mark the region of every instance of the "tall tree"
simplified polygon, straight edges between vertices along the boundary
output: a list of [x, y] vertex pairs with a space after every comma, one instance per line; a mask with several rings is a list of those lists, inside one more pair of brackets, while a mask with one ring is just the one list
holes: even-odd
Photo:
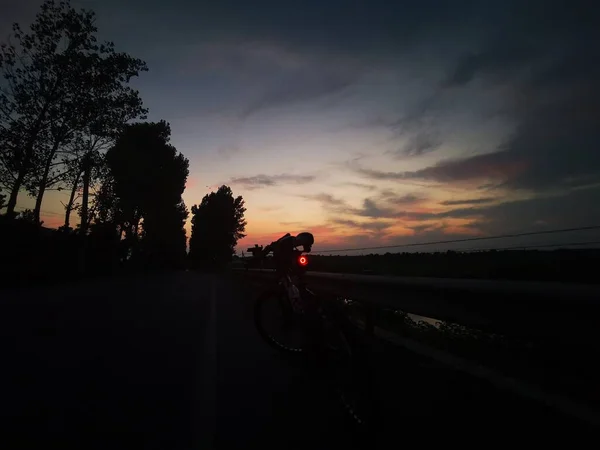
[[238, 240], [244, 237], [246, 222], [244, 215], [246, 210], [242, 196], [234, 197], [231, 189], [227, 186], [223, 185], [215, 192], [205, 195], [200, 205], [194, 205], [191, 210], [193, 215], [192, 220], [192, 229], [190, 241], [190, 257], [193, 262], [200, 265], [220, 265], [231, 260]]
[[126, 87], [131, 77], [146, 69], [145, 63], [122, 53], [115, 52], [113, 43], [97, 43], [93, 12], [73, 9], [67, 1], [46, 0], [43, 4], [29, 32], [23, 32], [17, 23], [13, 27], [14, 42], [0, 48], [0, 65], [5, 81], [0, 94], [0, 137], [2, 156], [0, 160], [4, 187], [10, 192], [7, 211], [10, 215], [14, 211], [19, 191], [24, 186], [37, 198], [34, 213], [38, 219], [45, 190], [64, 179], [67, 173], [75, 168], [60, 158], [61, 148], [72, 141], [77, 133], [86, 133], [104, 137], [114, 132], [116, 122], [121, 124], [144, 113], [137, 92]]
[[0, 64], [5, 82], [1, 94], [2, 115], [0, 122], [3, 128], [10, 136], [10, 145], [4, 148], [5, 152], [4, 160], [6, 169], [12, 172], [13, 181], [11, 185], [7, 213], [12, 214], [16, 205], [17, 197], [21, 188], [35, 171], [39, 169], [39, 159], [36, 160], [36, 149], [44, 148], [39, 143], [40, 135], [46, 131], [49, 113], [64, 97], [69, 95], [67, 73], [70, 69], [69, 62], [74, 48], [80, 43], [67, 37], [76, 33], [73, 23], [91, 25], [90, 16], [83, 16], [77, 21], [70, 7], [65, 2], [57, 4], [50, 0], [45, 2], [31, 27], [30, 33], [23, 32], [18, 24], [13, 24], [13, 36], [16, 43], [9, 45], [3, 44], [0, 48]]
[[127, 241], [138, 246], [137, 250], [152, 266], [177, 264], [185, 255], [185, 235], [184, 226], [188, 213], [182, 198], [188, 174], [189, 161], [169, 143], [171, 130], [167, 122], [162, 121], [157, 123], [140, 123], [127, 125], [115, 144], [105, 155], [110, 171], [110, 180], [100, 193], [102, 201], [110, 206], [108, 211], [105, 207], [101, 212], [106, 217], [112, 216]]
[[[76, 137], [76, 148], [81, 156], [78, 160], [80, 177], [82, 183], [81, 230], [85, 233], [89, 192], [95, 181], [99, 181], [103, 170], [102, 165], [104, 160], [100, 157], [100, 153], [110, 148], [125, 129], [126, 124], [135, 118], [146, 119], [147, 109], [143, 108], [142, 101], [137, 90], [132, 89], [128, 84], [131, 78], [138, 75], [140, 71], [147, 70], [145, 63], [124, 53], [115, 53], [113, 45], [109, 44], [105, 51], [105, 57], [92, 73], [89, 80], [88, 101], [86, 105], [85, 126], [78, 130]], [[77, 179], [71, 189], [77, 189]], [[73, 207], [72, 203], [67, 206]]]

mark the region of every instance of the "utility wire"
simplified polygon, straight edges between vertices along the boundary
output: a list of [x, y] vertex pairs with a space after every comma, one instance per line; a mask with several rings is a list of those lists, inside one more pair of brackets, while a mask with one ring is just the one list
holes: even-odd
[[469, 252], [488, 251], [495, 250], [499, 251], [508, 250], [516, 250], [538, 248], [561, 247], [573, 246], [594, 245], [600, 245], [600, 241], [588, 241], [584, 242], [576, 242], [557, 244], [528, 245], [524, 246], [516, 246], [496, 248], [473, 248], [456, 250], [462, 252]]
[[528, 236], [550, 234], [599, 229], [600, 229], [600, 225], [595, 225], [593, 226], [548, 230], [521, 233], [517, 233], [500, 235], [481, 237], [476, 237], [459, 239], [428, 242], [423, 242], [372, 247], [354, 248], [342, 249], [320, 250], [315, 250], [315, 254], [323, 253], [356, 251], [375, 250], [412, 247], [418, 246], [446, 244], [477, 241], [496, 239]]

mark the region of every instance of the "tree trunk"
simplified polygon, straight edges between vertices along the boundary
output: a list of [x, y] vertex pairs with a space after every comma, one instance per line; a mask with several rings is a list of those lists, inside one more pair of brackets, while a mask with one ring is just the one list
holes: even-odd
[[6, 216], [11, 217], [13, 216], [16, 205], [19, 192], [25, 176], [25, 170], [21, 169], [19, 173], [17, 178], [13, 184], [9, 199], [7, 206]]
[[81, 220], [80, 231], [83, 236], [87, 232], [88, 224], [88, 203], [89, 195], [90, 173], [91, 167], [89, 155], [85, 155], [84, 159], [83, 168], [83, 192], [81, 210]]
[[73, 209], [73, 205], [75, 200], [75, 196], [77, 189], [80, 177], [81, 177], [81, 172], [79, 172], [76, 178], [72, 188], [70, 196], [69, 201], [66, 206], [65, 219], [64, 225], [67, 229], [70, 225], [70, 215]]
[[34, 210], [34, 216], [36, 223], [40, 223], [40, 214], [43, 198], [47, 185], [49, 172], [57, 150], [61, 142], [56, 141], [47, 159], [44, 167], [44, 171], [38, 187], [38, 193]]
[[27, 163], [31, 158], [33, 150], [33, 141], [31, 145], [26, 152], [21, 164], [18, 175], [12, 187], [9, 199], [7, 206], [6, 216], [11, 217], [13, 216], [16, 205], [19, 192], [24, 181], [27, 173]]
[[[7, 207], [6, 215], [10, 217], [14, 214], [14, 210], [16, 205], [18, 194], [25, 178], [28, 168], [29, 163], [33, 155], [33, 148], [36, 140], [41, 128], [43, 119], [44, 119], [48, 110], [50, 103], [47, 101], [37, 118], [35, 123], [29, 135], [29, 139], [25, 148], [24, 157], [22, 161], [18, 176], [13, 186]], [[52, 93], [56, 89], [57, 83], [55, 83]]]

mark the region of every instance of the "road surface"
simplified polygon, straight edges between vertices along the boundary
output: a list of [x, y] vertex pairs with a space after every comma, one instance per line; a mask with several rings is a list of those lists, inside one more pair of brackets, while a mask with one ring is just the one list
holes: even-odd
[[[112, 448], [175, 449], [232, 448], [353, 448], [365, 445], [338, 403], [304, 366], [292, 364], [261, 341], [252, 324], [252, 299], [257, 289], [234, 276], [183, 272], [87, 281], [67, 286], [56, 286], [0, 291], [3, 366], [2, 401], [3, 424], [7, 432], [1, 435], [1, 448]], [[495, 433], [546, 435], [581, 428], [565, 417], [426, 360], [393, 346], [373, 344], [373, 363], [384, 414], [380, 432], [369, 441], [369, 448], [382, 447], [387, 439], [403, 440], [402, 433], [422, 433], [445, 429], [454, 431], [443, 436], [447, 444], [455, 438], [463, 442], [472, 438], [465, 430], [479, 429]]]

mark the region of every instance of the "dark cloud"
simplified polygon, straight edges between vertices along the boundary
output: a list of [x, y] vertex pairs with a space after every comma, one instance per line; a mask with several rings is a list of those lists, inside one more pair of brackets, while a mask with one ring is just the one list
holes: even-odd
[[[410, 130], [403, 130], [397, 125], [399, 122], [386, 127], [393, 132], [395, 140], [402, 140], [403, 144], [398, 148], [385, 152], [397, 158], [416, 157], [433, 152], [439, 149], [443, 143], [443, 137], [437, 128], [433, 123], [425, 124], [421, 123], [417, 123], [410, 125]], [[410, 120], [408, 117], [406, 120]]]
[[518, 105], [523, 109], [517, 113], [520, 123], [514, 134], [505, 144], [505, 153], [515, 159], [520, 158], [529, 160], [529, 169], [515, 177], [506, 181], [510, 186], [543, 189], [559, 186], [574, 186], [586, 184], [600, 180], [600, 154], [598, 150], [600, 143], [600, 91], [594, 90], [588, 86], [581, 84], [563, 95], [556, 93], [554, 98], [544, 96], [528, 106]]
[[353, 210], [354, 214], [361, 216], [376, 218], [390, 218], [397, 217], [397, 213], [393, 209], [380, 206], [373, 200], [368, 198], [364, 199], [362, 208]]
[[386, 172], [377, 170], [361, 168], [357, 168], [356, 171], [359, 174], [367, 178], [374, 180], [382, 181], [387, 180], [402, 180], [405, 178], [404, 173], [398, 172]]
[[290, 174], [268, 175], [261, 175], [263, 174], [250, 177], [242, 177], [232, 178], [228, 183], [235, 185], [239, 185], [246, 189], [257, 189], [267, 187], [271, 187], [283, 184], [306, 184], [314, 181], [317, 177], [310, 175], [296, 175]]
[[476, 180], [485, 180], [490, 179], [502, 182], [515, 177], [524, 172], [528, 167], [530, 163], [520, 155], [512, 154], [506, 151], [502, 151], [489, 154], [478, 155], [471, 157], [459, 159], [444, 160], [432, 166], [416, 171], [403, 173], [402, 177], [410, 179], [414, 178], [449, 183]]
[[466, 158], [444, 160], [432, 166], [415, 171], [397, 172], [388, 172], [362, 168], [357, 168], [356, 171], [364, 177], [375, 180], [394, 180], [398, 181], [416, 179], [428, 180], [445, 183], [461, 182], [492, 179], [501, 182], [514, 177], [525, 170], [530, 163], [523, 158], [505, 151], [488, 154], [478, 155]]
[[379, 205], [377, 201], [371, 198], [365, 198], [362, 203], [362, 207], [358, 208], [353, 207], [344, 200], [335, 197], [329, 194], [323, 193], [320, 194], [301, 197], [316, 201], [320, 203], [325, 211], [331, 214], [364, 217], [384, 219], [382, 218], [392, 218], [397, 217], [397, 213], [393, 209]]
[[330, 194], [324, 193], [313, 195], [302, 195], [303, 198], [316, 201], [320, 203], [325, 207], [341, 208], [344, 209], [348, 207], [346, 202], [343, 200], [335, 197]]
[[388, 119], [381, 122], [381, 125], [391, 131], [395, 139], [403, 141], [403, 144], [398, 148], [387, 153], [399, 158], [420, 156], [435, 151], [440, 148], [443, 143], [444, 137], [439, 129], [440, 113], [439, 109], [442, 96], [436, 90], [434, 92], [415, 104], [410, 106], [400, 118], [394, 119]]
[[[584, 7], [590, 3], [579, 1], [501, 0], [486, 2], [463, 0], [449, 2], [441, 0], [408, 0], [392, 2], [385, 0], [361, 0], [350, 5], [342, 0], [327, 1], [307, 0], [301, 4], [264, 0], [249, 3], [239, 0], [210, 1], [172, 3], [167, 6], [160, 0], [119, 2], [110, 0], [102, 2], [81, 2], [99, 10], [117, 9], [120, 16], [136, 18], [140, 26], [152, 30], [155, 36], [164, 36], [164, 47], [175, 53], [189, 51], [189, 43], [224, 43], [215, 47], [214, 57], [225, 58], [224, 53], [234, 52], [226, 67], [243, 77], [253, 72], [256, 65], [266, 69], [259, 74], [268, 82], [266, 91], [252, 87], [255, 95], [242, 109], [242, 117], [267, 108], [314, 99], [342, 91], [355, 82], [360, 74], [373, 68], [400, 64], [425, 69], [424, 54], [432, 58], [438, 71], [447, 73], [442, 86], [460, 88], [479, 78], [483, 83], [502, 82], [517, 86], [523, 103], [532, 107], [531, 114], [536, 116], [538, 100], [531, 101], [531, 87], [572, 85], [575, 80], [588, 81], [598, 77], [598, 46], [590, 44], [599, 41], [593, 17]], [[409, 142], [396, 152], [399, 156], [422, 154], [436, 149], [441, 143], [435, 125], [426, 120], [435, 110], [439, 94], [432, 92], [429, 98], [400, 120], [384, 121], [401, 133]], [[512, 107], [508, 113], [519, 123], [528, 123], [528, 115], [515, 116], [516, 110]], [[207, 61], [185, 53], [186, 60]], [[554, 92], [546, 92], [543, 97], [552, 99]]]
[[[514, 201], [510, 201], [496, 205], [460, 208], [438, 213], [405, 212], [398, 215], [406, 227], [414, 231], [414, 236], [387, 236], [384, 242], [388, 245], [445, 240], [473, 236], [492, 236], [550, 230], [578, 228], [582, 226], [600, 225], [600, 210], [594, 206], [600, 202], [600, 186], [593, 189], [577, 189], [565, 195]], [[514, 246], [543, 245], [565, 245], [575, 242], [594, 242], [600, 240], [600, 229], [585, 230], [505, 238], [478, 242], [437, 245], [420, 247], [420, 251], [433, 251], [451, 249], [497, 248]], [[370, 245], [382, 245], [381, 234], [367, 235], [368, 229], [363, 227], [357, 241], [366, 242], [363, 238], [369, 237]], [[353, 220], [334, 220], [338, 223], [355, 229], [362, 224]], [[472, 223], [464, 224], [457, 228], [450, 219], [472, 219]]]
[[344, 182], [346, 183], [341, 183], [338, 185], [343, 186], [348, 186], [355, 187], [367, 190], [368, 191], [372, 191], [377, 189], [377, 186], [372, 184], [361, 183], [351, 182]]
[[[385, 0], [360, 0], [351, 4], [342, 0], [319, 1], [309, 0], [300, 3], [260, 0], [250, 3], [242, 0], [204, 1], [191, 2], [182, 0], [166, 3], [161, 0], [131, 0], [125, 3], [114, 0], [81, 0], [78, 4], [98, 10], [113, 41], [127, 43], [127, 49], [153, 62], [153, 55], [160, 53], [162, 60], [150, 65], [152, 70], [171, 70], [172, 65], [163, 60], [175, 61], [186, 69], [209, 75], [211, 82], [226, 96], [227, 86], [222, 83], [231, 74], [235, 75], [236, 86], [228, 91], [244, 90], [243, 97], [238, 98], [241, 117], [245, 117], [263, 109], [317, 98], [339, 92], [356, 82], [363, 73], [396, 65], [402, 57], [415, 52], [415, 46], [447, 41], [447, 36], [459, 30], [463, 39], [466, 34], [477, 35], [472, 25], [493, 16], [495, 12], [473, 0], [460, 0], [450, 3], [443, 0], [408, 0], [393, 2]], [[130, 23], [136, 23], [135, 33], [131, 33]], [[212, 93], [206, 92], [203, 99]]]
[[[392, 241], [405, 243], [419, 241], [448, 239], [455, 235], [463, 238], [472, 235], [499, 235], [585, 226], [600, 225], [600, 210], [596, 205], [600, 204], [600, 185], [594, 188], [573, 190], [565, 194], [510, 201], [498, 204], [484, 205], [495, 199], [489, 198], [444, 202], [446, 206], [466, 206], [438, 212], [427, 212], [406, 210], [398, 212], [382, 208], [371, 199], [365, 199], [362, 208], [351, 208], [341, 200], [324, 194], [313, 199], [323, 202], [335, 216], [328, 223], [361, 230], [360, 236], [371, 236], [367, 233], [382, 233], [394, 225], [396, 219], [415, 232], [415, 237], [393, 237]], [[515, 245], [529, 245], [553, 243], [562, 244], [596, 240], [600, 240], [600, 230], [588, 230], [561, 234], [532, 236], [487, 242], [484, 247]], [[452, 219], [467, 219], [472, 222], [460, 226], [460, 233], [453, 224]], [[366, 217], [374, 220], [362, 222], [359, 217]], [[349, 217], [338, 217], [344, 213]]]
[[[597, 62], [600, 58], [600, 46], [590, 44], [600, 39], [600, 31], [580, 1], [544, 3], [544, 15], [533, 21], [530, 13], [515, 16], [501, 28], [505, 33], [492, 35], [489, 39], [475, 45], [476, 51], [461, 58], [445, 82], [444, 87], [463, 87], [478, 78], [481, 84], [510, 86], [511, 94], [503, 106], [503, 115], [516, 124], [515, 131], [502, 145], [497, 153], [479, 158], [467, 159], [450, 166], [430, 168], [414, 175], [442, 177], [449, 172], [467, 175], [475, 171], [477, 162], [486, 161], [500, 179], [503, 175], [497, 171], [504, 167], [512, 168], [503, 176], [506, 187], [530, 189], [536, 191], [586, 185], [600, 180], [600, 126], [600, 67]], [[525, 170], [514, 172], [509, 161], [527, 166]]]
[[466, 15], [471, 18], [476, 17], [481, 27], [474, 26], [466, 32], [470, 37], [464, 40], [462, 54], [453, 63], [438, 55], [441, 67], [446, 66], [447, 71], [438, 88], [410, 107], [397, 119], [374, 118], [368, 125], [387, 128], [404, 143], [400, 148], [386, 152], [397, 157], [417, 156], [439, 149], [445, 137], [440, 131], [439, 124], [455, 110], [459, 112], [469, 107], [470, 86], [477, 85], [480, 92], [501, 87], [506, 94], [489, 110], [507, 123], [513, 124], [514, 130], [496, 149], [467, 157], [443, 161], [433, 166], [413, 172], [391, 172], [359, 169], [360, 173], [370, 179], [403, 181], [417, 179], [444, 183], [477, 182], [491, 179], [493, 186], [542, 192], [592, 184], [600, 180], [600, 81], [600, 46], [590, 44], [600, 41], [600, 31], [582, 2], [525, 2], [508, 1], [504, 2], [486, 2], [485, 12], [480, 5]]
[[486, 197], [484, 198], [469, 199], [459, 200], [451, 200], [443, 201], [439, 204], [446, 206], [456, 206], [473, 205], [477, 205], [484, 204], [492, 202], [496, 200], [496, 198], [490, 197]]
[[368, 232], [381, 232], [391, 227], [394, 224], [387, 222], [379, 221], [359, 222], [354, 220], [346, 219], [333, 219], [329, 223], [336, 225], [341, 225], [345, 227], [360, 229], [360, 230]]
[[[336, 249], [362, 248], [365, 250], [347, 251], [339, 254], [348, 255], [391, 252], [430, 252], [452, 250], [459, 250], [474, 247], [478, 244], [465, 242], [450, 244], [426, 244], [430, 242], [443, 241], [455, 239], [463, 239], [467, 236], [464, 231], [471, 231], [477, 234], [477, 229], [466, 227], [462, 228], [460, 232], [444, 223], [436, 226], [422, 226], [408, 227], [415, 232], [411, 235], [393, 235], [376, 232], [359, 232], [355, 234], [345, 235], [343, 243], [334, 243], [327, 245], [327, 249], [335, 250]], [[420, 244], [417, 246], [404, 247], [402, 246]], [[371, 247], [382, 247], [386, 247], [372, 250]], [[335, 252], [330, 252], [329, 255], [335, 255]], [[317, 248], [314, 253], [319, 253]], [[481, 247], [485, 246], [482, 242]], [[487, 246], [491, 245], [487, 242]]]
[[418, 195], [411, 193], [407, 194], [399, 195], [393, 190], [385, 190], [380, 193], [380, 199], [386, 202], [394, 205], [403, 206], [414, 205], [423, 202], [426, 198], [422, 195]]
[[347, 227], [351, 227], [356, 228], [360, 227], [360, 223], [354, 220], [346, 219], [333, 219], [329, 222], [336, 225], [341, 225]]
[[[443, 160], [434, 165], [416, 171], [396, 172], [388, 172], [361, 168], [355, 169], [360, 175], [373, 180], [394, 180], [398, 181], [419, 179], [442, 183], [474, 183], [479, 184], [489, 180], [489, 186], [513, 188], [523, 188], [538, 191], [571, 187], [595, 182], [600, 174], [600, 152], [592, 152], [592, 141], [579, 136], [572, 137], [567, 141], [560, 138], [564, 130], [559, 128], [538, 130], [544, 134], [544, 138], [536, 134], [532, 125], [526, 133], [518, 134], [505, 144], [505, 149], [496, 152], [455, 159]], [[556, 139], [546, 139], [550, 135]]]
[[411, 225], [407, 228], [409, 228], [412, 230], [417, 234], [422, 234], [426, 232], [439, 230], [443, 228], [443, 224], [441, 223], [437, 223], [435, 224], [427, 224], [415, 225]]
[[[375, 181], [394, 181], [403, 182], [409, 178], [406, 174], [410, 172], [389, 172], [372, 169], [363, 168], [356, 165], [350, 164], [350, 168], [360, 175], [368, 179]], [[428, 187], [425, 184], [424, 187]]]
[[360, 0], [349, 5], [345, 0], [332, 0], [328, 1], [308, 0], [300, 4], [270, 0], [260, 0], [250, 3], [239, 0], [225, 0], [220, 2], [199, 2], [195, 8], [188, 3], [187, 8], [196, 9], [199, 14], [190, 13], [189, 23], [194, 21], [200, 32], [212, 37], [226, 35], [246, 39], [259, 39], [271, 42], [282, 42], [289, 46], [314, 53], [363, 55], [373, 57], [389, 56], [389, 52], [396, 51], [412, 43], [426, 32], [438, 37], [456, 27], [452, 20], [460, 19], [463, 26], [482, 16], [486, 16], [493, 12], [471, 0], [448, 3], [442, 0], [409, 0], [394, 2], [382, 0]]
[[398, 156], [419, 156], [434, 151], [439, 148], [442, 143], [441, 137], [437, 131], [431, 130], [426, 130], [426, 131], [418, 133], [410, 137], [407, 143], [395, 154]]
[[356, 79], [356, 75], [352, 73], [333, 71], [323, 72], [312, 67], [310, 68], [296, 71], [292, 74], [286, 74], [266, 92], [260, 97], [245, 108], [240, 114], [240, 118], [246, 118], [253, 114], [263, 110], [296, 103], [323, 97], [342, 91], [353, 83]]
[[[598, 37], [598, 30], [594, 19], [590, 16], [589, 3], [585, 1], [553, 1], [533, 0], [525, 3], [514, 1], [502, 2], [504, 11], [495, 18], [490, 18], [489, 31], [480, 33], [480, 39], [471, 41], [469, 50], [460, 57], [443, 84], [448, 87], [463, 86], [479, 76], [489, 81], [514, 83], [520, 81], [517, 75], [528, 75], [524, 72], [534, 73], [547, 65], [548, 61], [557, 58], [563, 59], [584, 49], [588, 52], [594, 51], [588, 44]], [[594, 64], [589, 60], [586, 64], [590, 67]]]
[[511, 72], [515, 70], [522, 70], [531, 63], [531, 58], [537, 56], [534, 50], [528, 47], [526, 42], [519, 43], [510, 41], [508, 44], [503, 42], [491, 46], [476, 54], [469, 54], [462, 57], [459, 61], [455, 69], [443, 83], [443, 87], [453, 87], [462, 86], [470, 82], [478, 75], [485, 75], [494, 77], [497, 80], [510, 76]]
[[458, 219], [476, 219], [477, 227], [483, 232], [489, 235], [531, 231], [542, 224], [551, 229], [585, 226], [600, 225], [600, 209], [595, 206], [600, 203], [600, 186], [588, 189], [576, 189], [564, 194], [511, 201], [485, 206], [472, 206], [452, 209], [442, 212], [424, 213], [407, 211], [400, 215], [403, 219], [418, 221], [429, 220]]
[[[578, 189], [561, 196], [552, 196], [507, 202], [501, 204], [482, 207], [464, 208], [455, 209], [442, 214], [439, 216], [460, 218], [475, 217], [482, 219], [478, 222], [478, 228], [486, 234], [495, 235], [516, 232], [527, 232], [539, 229], [557, 229], [587, 226], [600, 225], [600, 210], [597, 206], [600, 202], [600, 186], [588, 189]], [[594, 234], [597, 238], [600, 234], [598, 230], [577, 233], [565, 234], [563, 242]], [[553, 241], [557, 236], [546, 236], [542, 239]]]
[[490, 186], [501, 186], [518, 189], [529, 189], [537, 192], [581, 186], [592, 184], [600, 180], [600, 153], [597, 149], [600, 142], [600, 127], [593, 125], [594, 117], [600, 118], [600, 96], [598, 105], [589, 105], [590, 112], [582, 102], [579, 110], [568, 110], [538, 111], [538, 115], [532, 114], [517, 130], [500, 151], [458, 159], [443, 160], [436, 164], [416, 171], [398, 172], [388, 172], [361, 168], [355, 169], [360, 175], [373, 180], [390, 180], [401, 181], [418, 179], [450, 184], [454, 183], [469, 182], [478, 183], [491, 180]]

